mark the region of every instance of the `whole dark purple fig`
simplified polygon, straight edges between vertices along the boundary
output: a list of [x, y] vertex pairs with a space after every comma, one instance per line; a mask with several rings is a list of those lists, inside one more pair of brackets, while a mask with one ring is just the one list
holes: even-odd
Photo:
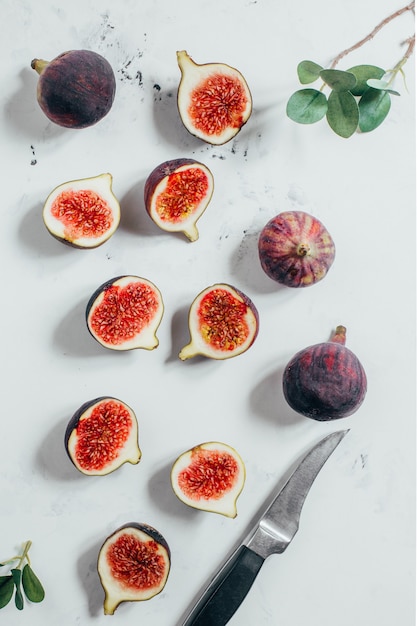
[[91, 126], [101, 120], [110, 110], [114, 100], [116, 85], [113, 69], [107, 60], [99, 54], [88, 50], [73, 50], [62, 53], [50, 62], [39, 59], [33, 59], [30, 66], [40, 74], [37, 89], [37, 96], [40, 107], [48, 118], [58, 125], [69, 128], [79, 129]]
[[365, 397], [367, 389], [367, 380], [365, 372], [359, 360], [354, 353], [345, 346], [346, 330], [345, 326], [337, 326], [331, 340], [305, 348], [297, 353], [286, 366], [283, 376], [283, 390], [285, 398], [290, 406], [297, 412], [307, 417], [320, 421], [332, 420], [348, 416], [354, 413], [362, 403]]

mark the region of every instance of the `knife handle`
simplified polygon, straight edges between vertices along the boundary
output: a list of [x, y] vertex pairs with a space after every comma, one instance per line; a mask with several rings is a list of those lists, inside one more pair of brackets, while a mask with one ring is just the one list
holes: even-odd
[[182, 626], [225, 626], [243, 601], [250, 589], [263, 563], [264, 559], [245, 545], [241, 545], [224, 566], [210, 584]]

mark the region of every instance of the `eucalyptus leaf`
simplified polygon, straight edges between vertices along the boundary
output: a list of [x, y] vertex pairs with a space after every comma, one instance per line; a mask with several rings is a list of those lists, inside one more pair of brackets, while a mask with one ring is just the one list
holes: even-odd
[[22, 571], [22, 584], [24, 592], [27, 598], [32, 602], [41, 602], [45, 596], [45, 592], [43, 587], [41, 583], [33, 571], [30, 565], [27, 563], [24, 567]]
[[295, 92], [288, 101], [286, 111], [289, 118], [296, 122], [303, 124], [311, 124], [320, 120], [326, 115], [327, 107], [327, 98], [323, 93], [314, 89], [308, 88]]
[[359, 101], [358, 105], [359, 111], [359, 127], [362, 132], [368, 132], [373, 130], [381, 124], [387, 116], [391, 106], [391, 101], [390, 94], [386, 91], [374, 89], [370, 87], [364, 94]]
[[11, 572], [16, 591], [15, 592], [15, 605], [17, 609], [22, 610], [24, 606], [24, 602], [23, 597], [21, 590], [21, 577], [22, 573], [20, 569], [16, 568], [12, 568]]
[[320, 76], [329, 87], [335, 91], [350, 91], [355, 87], [356, 83], [356, 78], [354, 74], [349, 72], [339, 70], [331, 69], [325, 69], [320, 72]]
[[377, 79], [368, 79], [367, 81], [367, 85], [372, 88], [380, 90], [389, 92], [390, 94], [397, 95], [401, 95], [396, 91], [391, 89], [389, 83], [386, 81], [381, 80]]
[[372, 79], [381, 79], [384, 74], [386, 73], [385, 70], [377, 66], [371, 65], [357, 65], [347, 70], [348, 72], [353, 74], [356, 78], [356, 85], [350, 90], [353, 95], [357, 96], [361, 96], [368, 88], [367, 80]]
[[12, 597], [14, 588], [14, 581], [12, 575], [8, 575], [6, 576], [0, 576], [0, 608], [2, 608], [8, 604]]
[[332, 91], [329, 96], [328, 101], [327, 120], [330, 126], [335, 133], [344, 138], [350, 137], [357, 130], [359, 119], [359, 114], [358, 105], [354, 96], [348, 91]]
[[300, 62], [297, 68], [297, 72], [299, 80], [303, 84], [307, 84], [311, 83], [315, 81], [320, 77], [320, 73], [323, 68], [316, 63], [308, 60], [303, 60], [305, 61]]

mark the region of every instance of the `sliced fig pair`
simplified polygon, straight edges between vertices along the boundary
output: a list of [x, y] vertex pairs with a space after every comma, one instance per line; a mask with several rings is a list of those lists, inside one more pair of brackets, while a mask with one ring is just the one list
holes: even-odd
[[[156, 333], [164, 312], [164, 306], [161, 293], [156, 286], [147, 279], [126, 275], [106, 281], [90, 297], [86, 310], [86, 321], [89, 332], [102, 346], [114, 350], [129, 350], [139, 348], [151, 350], [157, 347], [159, 343]], [[239, 290], [227, 284], [216, 284], [202, 291], [196, 298], [190, 307], [189, 318], [190, 342], [179, 352], [179, 358], [184, 361], [197, 355], [220, 360], [230, 358], [243, 353], [253, 344], [258, 333], [259, 323], [258, 311], [249, 297]]]

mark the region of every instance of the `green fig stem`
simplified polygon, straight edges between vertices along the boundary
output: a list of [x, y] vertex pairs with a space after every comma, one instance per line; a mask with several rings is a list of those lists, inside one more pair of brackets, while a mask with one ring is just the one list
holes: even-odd
[[338, 325], [336, 328], [334, 333], [331, 339], [331, 342], [340, 344], [345, 345], [346, 339], [346, 329], [347, 328], [342, 325]]
[[45, 69], [49, 64], [49, 62], [42, 59], [33, 59], [31, 62], [31, 68], [35, 70], [40, 75]]

